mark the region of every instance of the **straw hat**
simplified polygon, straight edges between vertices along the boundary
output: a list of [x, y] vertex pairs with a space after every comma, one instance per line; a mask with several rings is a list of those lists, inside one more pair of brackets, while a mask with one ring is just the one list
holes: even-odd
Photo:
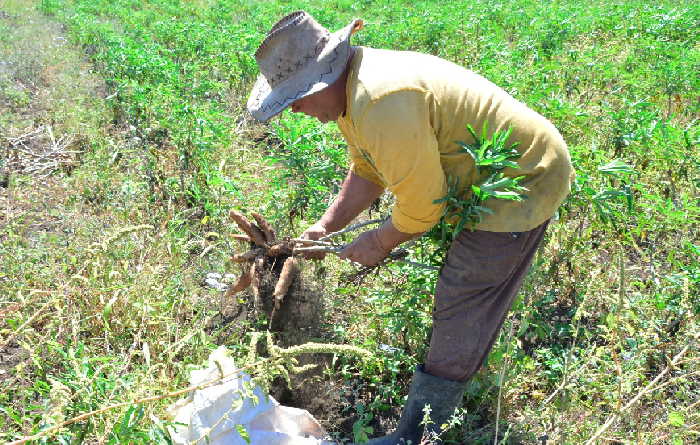
[[255, 57], [261, 73], [253, 88], [247, 104], [248, 111], [258, 120], [264, 122], [281, 112], [294, 101], [323, 89], [330, 85], [338, 79], [345, 69], [350, 50], [349, 38], [352, 34], [362, 28], [362, 20], [357, 19], [335, 33], [331, 33], [304, 11], [297, 11], [288, 15], [274, 25], [256, 52]]

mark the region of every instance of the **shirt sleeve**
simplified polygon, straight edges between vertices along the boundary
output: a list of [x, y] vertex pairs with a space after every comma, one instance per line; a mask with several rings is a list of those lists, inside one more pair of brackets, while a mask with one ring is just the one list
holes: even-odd
[[441, 165], [438, 144], [430, 119], [430, 96], [423, 91], [408, 90], [391, 93], [370, 103], [363, 116], [358, 129], [363, 143], [362, 148], [366, 148], [371, 161], [388, 188], [395, 196], [396, 202], [392, 211], [392, 222], [396, 229], [405, 233], [417, 233], [426, 231], [438, 222], [443, 213], [444, 203], [437, 204], [433, 202], [445, 196], [447, 189], [445, 175]]
[[384, 188], [387, 186], [379, 175], [378, 175], [367, 154], [358, 149], [353, 143], [348, 142], [348, 151], [351, 161], [350, 169], [353, 173]]

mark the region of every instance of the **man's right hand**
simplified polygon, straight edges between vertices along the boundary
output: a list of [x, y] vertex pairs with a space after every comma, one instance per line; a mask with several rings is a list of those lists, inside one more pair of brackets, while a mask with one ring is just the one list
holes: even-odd
[[[317, 222], [308, 228], [301, 234], [300, 238], [304, 239], [317, 240], [329, 233], [323, 224]], [[303, 254], [304, 258], [309, 259], [324, 259], [327, 253], [321, 252], [310, 252]]]

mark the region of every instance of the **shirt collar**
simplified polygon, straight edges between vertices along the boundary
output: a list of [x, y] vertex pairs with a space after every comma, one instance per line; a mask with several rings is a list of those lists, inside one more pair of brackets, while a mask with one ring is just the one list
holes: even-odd
[[349, 119], [348, 116], [352, 111], [352, 103], [358, 80], [358, 72], [362, 57], [362, 52], [363, 48], [358, 46], [359, 47], [355, 47], [355, 53], [351, 61], [346, 83], [345, 91], [346, 97], [346, 108], [341, 117], [343, 119]]

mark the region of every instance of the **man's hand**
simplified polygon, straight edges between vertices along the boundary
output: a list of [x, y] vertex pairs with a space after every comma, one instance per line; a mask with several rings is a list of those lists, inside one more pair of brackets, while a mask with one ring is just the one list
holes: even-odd
[[387, 220], [380, 228], [365, 232], [339, 253], [339, 257], [343, 259], [348, 259], [366, 266], [374, 266], [383, 260], [398, 245], [406, 241], [419, 237], [421, 233], [412, 234], [401, 232], [394, 227], [391, 220]]
[[[314, 224], [308, 228], [301, 234], [300, 238], [304, 239], [317, 240], [322, 237], [329, 233], [323, 224], [319, 221]], [[327, 253], [321, 252], [310, 252], [303, 254], [304, 258], [309, 259], [324, 259]]]
[[381, 243], [379, 236], [379, 229], [365, 232], [359, 236], [349, 245], [338, 254], [341, 259], [346, 259], [367, 266], [374, 266], [383, 260], [390, 252], [392, 248], [385, 248]]

